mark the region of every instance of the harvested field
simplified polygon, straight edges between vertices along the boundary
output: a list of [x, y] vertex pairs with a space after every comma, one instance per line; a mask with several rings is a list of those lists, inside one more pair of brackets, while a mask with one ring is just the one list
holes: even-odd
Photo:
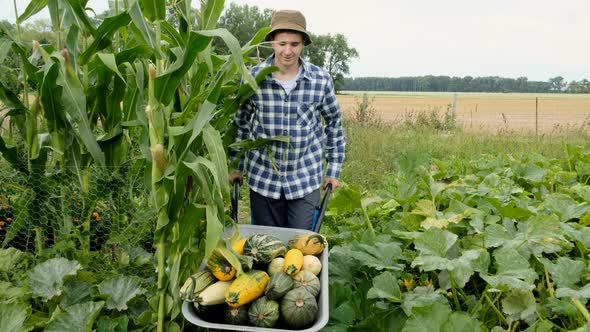
[[[498, 130], [542, 132], [549, 132], [561, 129], [586, 128], [590, 125], [590, 95], [586, 94], [534, 94], [512, 93], [456, 93], [456, 116], [459, 124], [466, 130]], [[367, 92], [368, 100], [380, 118], [387, 122], [400, 122], [419, 113], [430, 113], [434, 111], [442, 115], [451, 107], [454, 93], [371, 92]], [[345, 116], [353, 116], [357, 103], [361, 103], [363, 92], [343, 92], [337, 97]]]

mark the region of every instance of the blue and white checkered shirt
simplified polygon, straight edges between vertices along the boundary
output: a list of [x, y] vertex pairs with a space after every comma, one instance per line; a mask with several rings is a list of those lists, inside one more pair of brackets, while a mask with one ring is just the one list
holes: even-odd
[[[342, 127], [342, 114], [336, 98], [331, 77], [327, 72], [316, 66], [301, 59], [302, 71], [298, 78], [296, 86], [288, 95], [277, 80], [270, 75], [260, 84], [259, 90], [243, 103], [236, 114], [234, 122], [238, 129], [236, 141], [248, 139], [269, 138], [282, 135], [290, 136], [289, 143], [275, 141], [270, 144], [269, 149], [264, 148], [247, 151], [245, 159], [240, 161], [238, 169], [243, 171], [245, 163], [249, 187], [260, 195], [278, 200], [284, 191], [285, 198], [289, 200], [301, 198], [319, 188], [322, 183], [324, 170], [323, 155], [327, 163], [326, 176], [338, 178], [344, 158], [345, 139]], [[252, 68], [251, 73], [255, 76], [264, 68], [273, 65], [274, 55], [261, 64]], [[238, 151], [230, 150], [230, 159], [235, 160]]]

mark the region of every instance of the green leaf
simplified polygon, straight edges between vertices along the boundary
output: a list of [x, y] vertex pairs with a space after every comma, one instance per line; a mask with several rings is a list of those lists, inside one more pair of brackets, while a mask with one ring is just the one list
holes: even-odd
[[559, 257], [554, 265], [549, 259], [542, 258], [541, 262], [546, 266], [550, 273], [555, 284], [559, 287], [576, 288], [586, 270], [586, 264], [585, 262], [573, 260], [568, 257]]
[[210, 125], [206, 125], [203, 131], [203, 139], [211, 160], [217, 173], [217, 177], [221, 179], [219, 183], [222, 195], [227, 202], [230, 198], [230, 189], [229, 182], [222, 179], [229, 173], [227, 163], [227, 158], [220, 133]]
[[223, 10], [224, 4], [225, 1], [221, 0], [211, 0], [204, 3], [206, 7], [204, 8], [202, 17], [203, 17], [201, 24], [201, 29], [208, 30], [215, 28]]
[[129, 324], [129, 317], [126, 315], [124, 315], [113, 319], [107, 316], [101, 316], [97, 323], [97, 332], [127, 332]]
[[143, 14], [152, 22], [166, 19], [166, 0], [139, 0]]
[[111, 46], [111, 39], [114, 33], [119, 29], [129, 24], [131, 17], [126, 11], [116, 16], [107, 17], [99, 27], [94, 35], [94, 39], [90, 46], [79, 56], [79, 64], [83, 65], [87, 63], [95, 53], [107, 47]]
[[124, 83], [126, 81], [125, 80], [123, 76], [120, 72], [117, 66], [115, 55], [111, 53], [98, 53], [97, 55], [99, 58], [107, 68], [114, 72]]
[[172, 63], [166, 72], [156, 78], [154, 85], [156, 93], [156, 99], [164, 105], [169, 105], [174, 94], [185, 75], [194, 63], [197, 54], [205, 49], [209, 44], [212, 38], [204, 35], [193, 32], [191, 32], [189, 41], [185, 50], [177, 47], [170, 50], [177, 54], [176, 62]]
[[[88, 151], [92, 156], [99, 166], [105, 166], [105, 158], [103, 153], [95, 139], [88, 121], [86, 107], [86, 96], [82, 85], [79, 79], [71, 65], [66, 63], [62, 68], [65, 68], [58, 77], [57, 82], [63, 89], [62, 101], [65, 111], [69, 117], [68, 119], [78, 136], [85, 145]], [[59, 57], [58, 62], [62, 62], [63, 58]]]
[[507, 316], [509, 322], [524, 320], [523, 321], [531, 322], [535, 320], [536, 312], [536, 302], [535, 297], [531, 291], [525, 291], [514, 289], [507, 292], [501, 302], [502, 304], [502, 310]]
[[482, 323], [476, 319], [472, 317], [467, 313], [462, 312], [453, 312], [443, 326], [442, 325], [441, 331], [466, 332], [472, 332], [485, 331], [482, 328]]
[[127, 276], [119, 276], [105, 280], [98, 285], [98, 289], [100, 294], [107, 297], [106, 308], [110, 310], [115, 309], [120, 311], [127, 310], [127, 303], [136, 296], [145, 292], [141, 287], [140, 283], [135, 278]]
[[436, 228], [432, 228], [427, 230], [421, 235], [416, 239], [414, 243], [416, 248], [421, 254], [426, 255], [432, 255], [441, 257], [445, 257], [448, 250], [454, 245], [457, 240], [458, 236], [448, 231], [441, 229]]
[[128, 11], [134, 26], [140, 32], [135, 36], [141, 37], [145, 43], [147, 43], [152, 50], [156, 51], [156, 54], [159, 54], [159, 47], [156, 42], [156, 38], [155, 33], [151, 26], [147, 22], [144, 17], [137, 1], [134, 1], [130, 7]]
[[103, 301], [98, 302], [89, 302], [78, 304], [65, 308], [65, 312], [60, 313], [50, 322], [44, 332], [61, 332], [65, 331], [72, 332], [91, 332], [93, 324], [104, 305]]
[[451, 313], [451, 309], [446, 305], [436, 302], [434, 304], [424, 307], [418, 307], [413, 309], [413, 315], [411, 315], [403, 329], [402, 332], [422, 332], [426, 331], [433, 332], [443, 331], [441, 328], [448, 319]]
[[24, 287], [16, 287], [10, 282], [0, 281], [0, 303], [13, 303], [20, 302], [25, 295], [26, 291], [25, 291]]
[[76, 15], [78, 20], [82, 22], [84, 26], [87, 30], [89, 32], [96, 38], [96, 30], [92, 24], [91, 24], [90, 20], [86, 14], [86, 12], [84, 6], [86, 3], [86, 1], [76, 0], [67, 0], [71, 7], [73, 11]]
[[546, 196], [544, 201], [539, 207], [539, 209], [545, 209], [550, 212], [554, 212], [560, 217], [560, 221], [565, 222], [570, 220], [579, 218], [589, 211], [590, 211], [590, 204], [585, 202], [581, 203], [577, 203], [573, 198], [567, 195], [559, 193], [553, 193]]
[[21, 23], [25, 21], [29, 18], [37, 13], [47, 6], [48, 0], [31, 0], [25, 10], [17, 19], [17, 23]]
[[361, 266], [367, 266], [379, 270], [399, 271], [403, 268], [402, 264], [395, 263], [395, 260], [401, 256], [401, 251], [400, 244], [395, 242], [378, 242], [372, 245], [354, 241], [350, 247], [340, 247], [339, 251], [357, 260]]
[[573, 289], [571, 288], [565, 287], [561, 287], [556, 289], [555, 296], [559, 298], [567, 297], [576, 298], [581, 298], [586, 300], [590, 298], [590, 283], [583, 286], [584, 287], [578, 289], [577, 287]]
[[241, 73], [243, 80], [254, 89], [257, 89], [257, 84], [254, 78], [250, 73], [248, 69], [244, 64], [242, 51], [238, 41], [230, 32], [225, 29], [217, 29], [213, 30], [208, 30], [198, 31], [198, 33], [204, 36], [214, 37], [218, 37], [222, 39], [226, 44], [231, 53], [231, 56], [229, 61], [235, 65]]
[[27, 328], [24, 323], [27, 318], [27, 305], [20, 303], [4, 303], [0, 302], [0, 331], [28, 331], [32, 328]]
[[42, 263], [36, 266], [27, 273], [30, 291], [33, 295], [42, 297], [45, 302], [61, 294], [65, 277], [75, 275], [82, 266], [77, 261], [73, 261], [63, 258], [53, 258]]
[[217, 245], [223, 231], [223, 226], [218, 216], [216, 207], [212, 206], [208, 204], [206, 207], [206, 217], [207, 229], [205, 249], [205, 259], [208, 259]]
[[432, 286], [420, 286], [408, 292], [404, 293], [404, 300], [401, 307], [408, 317], [412, 314], [413, 308], [430, 306], [436, 303], [445, 304], [447, 303], [446, 294], [440, 289], [436, 289]]
[[367, 294], [367, 299], [385, 299], [391, 302], [401, 303], [403, 298], [402, 292], [399, 287], [398, 281], [396, 277], [388, 271], [386, 271], [373, 278], [373, 286]]
[[485, 280], [493, 287], [500, 290], [517, 289], [528, 291], [535, 288], [534, 282], [537, 278], [537, 274], [530, 266], [527, 260], [515, 250], [509, 249], [505, 250], [497, 250], [494, 254], [496, 264], [497, 274], [495, 275], [488, 275], [484, 273], [480, 273], [480, 276]]
[[21, 261], [25, 255], [25, 253], [15, 248], [11, 247], [7, 249], [0, 249], [0, 272], [6, 272], [13, 271], [17, 263], [21, 262]]

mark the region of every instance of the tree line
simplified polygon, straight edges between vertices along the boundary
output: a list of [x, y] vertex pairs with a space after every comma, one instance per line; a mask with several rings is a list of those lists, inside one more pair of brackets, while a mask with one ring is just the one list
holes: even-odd
[[530, 81], [525, 77], [520, 77], [516, 79], [499, 77], [498, 76], [476, 77], [467, 76], [463, 77], [437, 76], [429, 75], [425, 76], [403, 77], [368, 77], [346, 78], [344, 80], [343, 89], [353, 91], [412, 91], [435, 92], [503, 92], [546, 93], [590, 93], [590, 81], [586, 80], [566, 82], [563, 77], [559, 76], [552, 78], [547, 81]]

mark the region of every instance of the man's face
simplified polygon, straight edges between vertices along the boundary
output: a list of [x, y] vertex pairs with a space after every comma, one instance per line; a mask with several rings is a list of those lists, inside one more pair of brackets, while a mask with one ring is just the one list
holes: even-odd
[[303, 38], [300, 33], [292, 32], [280, 32], [275, 34], [272, 44], [275, 55], [275, 64], [280, 68], [288, 68], [294, 66], [298, 66], [299, 57], [303, 48]]

